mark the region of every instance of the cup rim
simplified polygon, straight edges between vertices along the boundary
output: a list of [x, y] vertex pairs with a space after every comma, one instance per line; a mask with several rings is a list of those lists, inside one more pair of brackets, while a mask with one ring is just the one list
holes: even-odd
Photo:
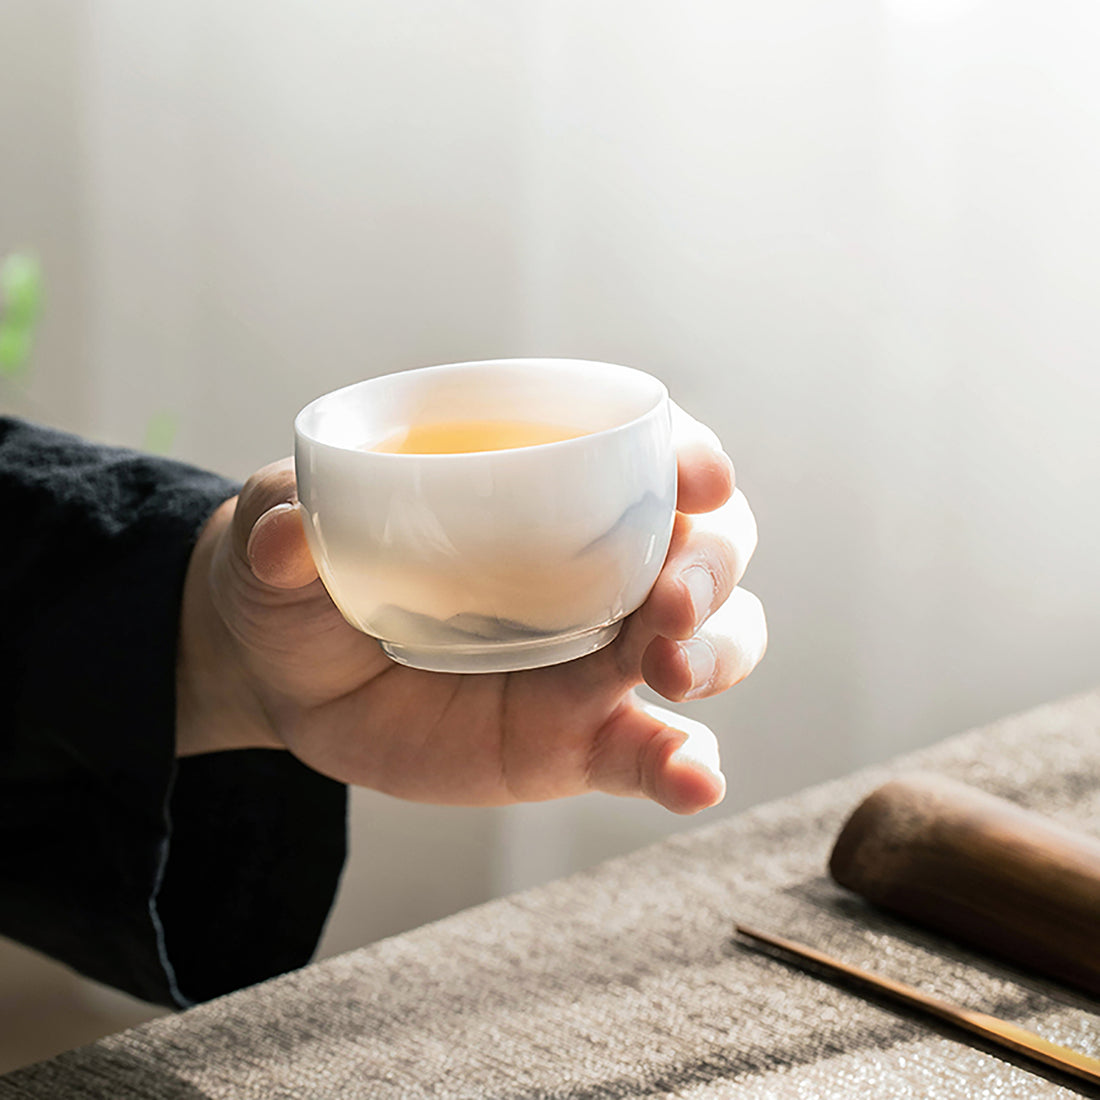
[[[604, 361], [557, 357], [515, 357], [468, 361], [416, 367], [367, 378], [319, 395], [304, 406], [294, 418], [294, 431], [297, 439], [306, 441], [310, 446], [324, 448], [340, 453], [360, 455], [371, 460], [420, 461], [458, 461], [525, 452], [537, 452], [552, 448], [564, 448], [629, 430], [657, 413], [670, 400], [667, 388], [659, 378], [638, 368]], [[323, 440], [305, 427], [305, 421], [317, 406], [347, 392], [410, 374], [440, 373], [479, 367], [506, 366], [521, 366], [525, 364], [547, 366], [558, 364], [573, 366], [589, 366], [629, 374], [645, 380], [655, 387], [654, 399], [641, 413], [621, 423], [564, 440], [501, 449], [431, 454], [373, 451]]]

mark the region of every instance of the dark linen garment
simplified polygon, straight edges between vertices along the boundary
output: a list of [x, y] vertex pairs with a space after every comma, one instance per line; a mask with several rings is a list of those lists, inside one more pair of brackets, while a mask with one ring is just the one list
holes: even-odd
[[173, 461], [89, 443], [69, 435], [0, 416], [0, 932], [63, 961], [79, 971], [149, 1001], [184, 1006], [301, 966], [310, 959], [331, 904], [345, 855], [346, 788], [304, 767], [287, 752], [256, 749], [174, 759], [175, 667], [180, 601], [189, 554], [205, 520], [237, 487], [225, 479]]

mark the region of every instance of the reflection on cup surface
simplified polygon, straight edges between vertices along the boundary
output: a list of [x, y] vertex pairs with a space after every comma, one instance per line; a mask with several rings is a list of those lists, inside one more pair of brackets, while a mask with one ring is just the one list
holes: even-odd
[[[620, 621], [645, 599], [667, 552], [675, 506], [675, 468], [667, 391], [654, 377], [627, 368], [581, 361], [527, 359], [453, 365], [385, 376], [318, 398], [296, 420], [298, 480], [306, 530], [322, 579], [347, 621], [379, 639], [392, 658], [417, 667], [450, 671], [498, 671], [557, 663], [596, 650], [616, 636]], [[553, 438], [531, 440], [531, 425], [552, 428]], [[462, 435], [480, 451], [450, 446]], [[493, 424], [512, 431], [495, 436]], [[377, 440], [398, 441], [377, 449]]]

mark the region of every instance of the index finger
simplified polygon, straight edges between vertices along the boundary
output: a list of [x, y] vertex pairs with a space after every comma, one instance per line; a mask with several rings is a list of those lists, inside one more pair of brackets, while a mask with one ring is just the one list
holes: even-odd
[[724, 504], [731, 497], [735, 484], [735, 475], [732, 461], [724, 451], [716, 434], [708, 427], [689, 415], [676, 404], [672, 403], [672, 431], [678, 462], [677, 510], [686, 513], [703, 513], [712, 511]]

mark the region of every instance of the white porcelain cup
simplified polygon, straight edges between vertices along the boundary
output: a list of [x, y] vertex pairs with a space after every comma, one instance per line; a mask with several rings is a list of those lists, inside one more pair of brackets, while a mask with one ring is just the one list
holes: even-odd
[[[348, 623], [377, 638], [394, 661], [435, 672], [496, 672], [539, 667], [583, 657], [614, 640], [623, 618], [644, 602], [667, 553], [675, 511], [676, 469], [668, 392], [658, 379], [626, 366], [562, 359], [507, 359], [423, 368], [370, 379], [320, 397], [304, 408], [295, 420], [297, 481], [306, 534], [323, 583]], [[384, 453], [370, 449], [404, 427], [445, 422], [498, 420], [548, 423], [581, 432], [576, 438], [509, 449], [447, 454]]]

